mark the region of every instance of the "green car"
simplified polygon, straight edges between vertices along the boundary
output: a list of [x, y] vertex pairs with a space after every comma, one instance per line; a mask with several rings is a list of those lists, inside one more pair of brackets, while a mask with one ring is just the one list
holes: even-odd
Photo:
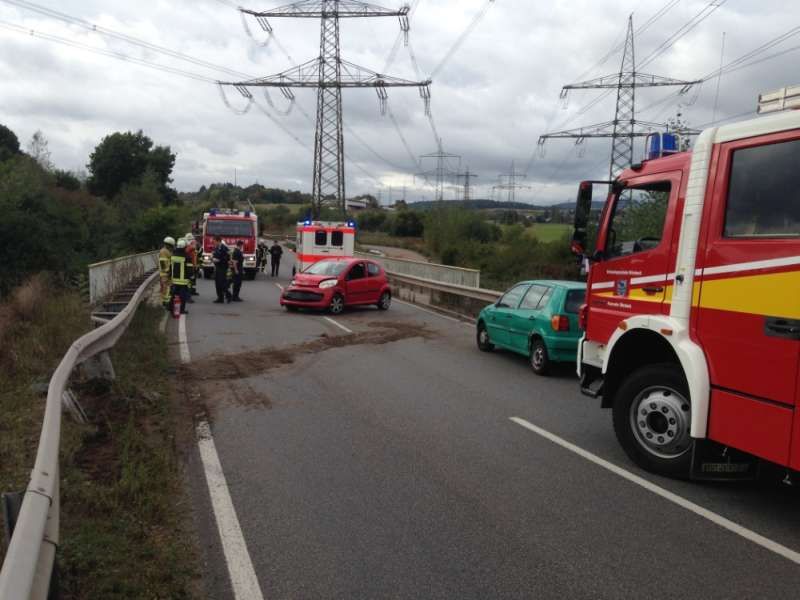
[[479, 315], [477, 323], [477, 344], [479, 349], [486, 352], [492, 351], [495, 347], [501, 347], [527, 356], [534, 372], [544, 376], [553, 362], [575, 362], [579, 339], [582, 335], [578, 322], [578, 311], [585, 301], [586, 285], [579, 282], [538, 280], [518, 283], [510, 289], [495, 303], [484, 308]]

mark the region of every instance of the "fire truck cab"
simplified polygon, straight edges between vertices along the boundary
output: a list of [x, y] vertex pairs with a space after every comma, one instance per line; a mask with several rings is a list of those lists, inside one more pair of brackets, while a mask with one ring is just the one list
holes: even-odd
[[[586, 251], [594, 181], [581, 183], [577, 201], [573, 247], [588, 263], [587, 303], [580, 312], [585, 334], [579, 346], [578, 369], [584, 394], [602, 399], [602, 406], [612, 409], [615, 434], [629, 457], [644, 469], [672, 476], [705, 479], [754, 478], [762, 460], [782, 466], [788, 474], [800, 470], [800, 187], [800, 111], [792, 110], [703, 131], [691, 152], [677, 153], [634, 165], [612, 182], [600, 216], [594, 250]], [[760, 112], [770, 112], [777, 96], [779, 107], [800, 106], [800, 88], [761, 96]]]
[[214, 208], [203, 214], [201, 226], [203, 256], [202, 257], [202, 265], [204, 277], [211, 278], [213, 270], [212, 254], [214, 250], [214, 237], [220, 236], [224, 242], [232, 251], [238, 240], [242, 240], [244, 244], [244, 272], [247, 279], [254, 280], [256, 273], [256, 259], [258, 228], [258, 222], [256, 213], [249, 210], [243, 211]]
[[296, 251], [296, 264], [292, 273], [301, 272], [316, 262], [327, 258], [342, 257], [353, 257], [355, 248], [355, 225], [354, 221], [338, 222], [326, 222], [308, 220], [297, 224]]

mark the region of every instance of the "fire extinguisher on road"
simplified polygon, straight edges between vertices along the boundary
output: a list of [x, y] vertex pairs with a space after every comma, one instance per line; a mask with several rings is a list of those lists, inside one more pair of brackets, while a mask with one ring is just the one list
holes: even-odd
[[172, 300], [172, 316], [176, 319], [180, 319], [181, 309], [181, 299], [179, 294], [174, 294]]

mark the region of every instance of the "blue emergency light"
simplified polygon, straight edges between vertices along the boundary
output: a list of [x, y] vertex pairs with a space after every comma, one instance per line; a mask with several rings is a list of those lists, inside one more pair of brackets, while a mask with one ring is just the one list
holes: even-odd
[[657, 132], [649, 135], [647, 139], [647, 159], [651, 160], [659, 158], [663, 156], [674, 154], [679, 152], [679, 136], [672, 133], [667, 133]]

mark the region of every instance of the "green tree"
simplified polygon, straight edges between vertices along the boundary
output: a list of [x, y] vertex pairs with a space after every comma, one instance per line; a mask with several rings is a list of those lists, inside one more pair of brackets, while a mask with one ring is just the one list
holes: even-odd
[[19, 141], [15, 133], [7, 127], [1, 124], [0, 125], [0, 161], [4, 161], [19, 153], [20, 149]]
[[81, 181], [75, 174], [69, 171], [58, 169], [54, 171], [56, 186], [71, 191], [76, 191], [81, 189]]
[[28, 146], [28, 154], [44, 169], [48, 171], [52, 171], [54, 167], [51, 158], [51, 153], [49, 149], [49, 144], [43, 133], [38, 129], [33, 135]]
[[89, 188], [93, 193], [110, 199], [115, 197], [124, 186], [139, 183], [149, 170], [154, 174], [159, 192], [165, 200], [169, 196], [168, 185], [171, 181], [170, 176], [174, 167], [175, 157], [168, 146], [153, 146], [153, 141], [140, 130], [136, 133], [128, 132], [122, 133], [118, 132], [105, 137], [90, 155], [90, 161], [87, 166], [90, 172]]
[[167, 207], [155, 206], [144, 211], [128, 226], [125, 236], [128, 247], [141, 251], [158, 248], [165, 235], [181, 236], [183, 232], [177, 207], [171, 206]]
[[391, 225], [391, 234], [400, 237], [419, 237], [423, 235], [424, 231], [424, 222], [416, 211], [404, 210], [396, 213], [393, 217]]

